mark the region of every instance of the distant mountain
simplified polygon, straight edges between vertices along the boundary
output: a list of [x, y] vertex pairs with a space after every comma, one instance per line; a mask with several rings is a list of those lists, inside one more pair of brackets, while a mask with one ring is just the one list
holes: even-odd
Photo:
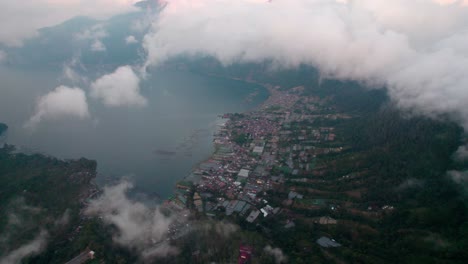
[[[8, 55], [9, 64], [26, 67], [42, 67], [47, 66], [60, 67], [69, 61], [78, 59], [84, 65], [115, 65], [128, 64], [136, 61], [140, 59], [139, 52], [141, 45], [130, 45], [126, 43], [126, 38], [131, 35], [138, 41], [141, 41], [144, 33], [139, 30], [136, 25], [142, 24], [147, 11], [139, 11], [118, 15], [105, 20], [98, 20], [82, 16], [73, 18], [55, 26], [40, 29], [38, 36], [25, 41], [23, 46], [19, 47], [7, 47], [3, 48]], [[92, 49], [92, 45], [97, 41], [101, 42], [104, 48], [98, 51]], [[145, 10], [148, 8], [140, 8]]]

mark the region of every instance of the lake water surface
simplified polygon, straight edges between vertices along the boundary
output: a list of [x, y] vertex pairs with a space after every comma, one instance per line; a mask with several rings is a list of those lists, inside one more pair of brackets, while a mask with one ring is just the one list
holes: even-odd
[[[213, 150], [212, 136], [220, 120], [217, 116], [227, 112], [241, 112], [249, 110], [264, 101], [269, 93], [261, 86], [227, 79], [203, 76], [184, 71], [160, 70], [152, 73], [149, 78], [142, 83], [142, 94], [148, 99], [149, 105], [143, 108], [109, 108], [92, 99], [88, 99], [92, 118], [85, 120], [74, 119], [47, 121], [43, 122], [33, 131], [24, 129], [23, 125], [33, 113], [37, 97], [45, 94], [60, 84], [60, 72], [52, 70], [35, 71], [0, 69], [0, 121], [9, 124], [8, 143], [23, 146], [27, 149], [44, 153], [63, 158], [75, 158], [84, 157], [98, 161], [98, 182], [103, 183], [107, 176], [117, 177], [128, 176], [134, 180], [136, 187], [147, 192], [158, 193], [163, 199], [172, 193], [175, 182], [186, 176], [195, 164], [209, 157]], [[251, 100], [245, 100], [253, 93], [258, 94]]]

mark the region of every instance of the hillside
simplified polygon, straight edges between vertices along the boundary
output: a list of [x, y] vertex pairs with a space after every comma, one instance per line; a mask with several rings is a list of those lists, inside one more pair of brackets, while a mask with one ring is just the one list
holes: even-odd
[[19, 251], [28, 254], [27, 246], [36, 241], [41, 241], [41, 247], [59, 240], [67, 239], [72, 230], [80, 220], [79, 213], [81, 208], [88, 197], [98, 190], [93, 187], [92, 180], [96, 175], [96, 162], [84, 159], [74, 160], [62, 160], [38, 154], [28, 155], [16, 152], [13, 146], [8, 145], [0, 149], [0, 237], [3, 237], [0, 241], [0, 259], [5, 258], [13, 263]]

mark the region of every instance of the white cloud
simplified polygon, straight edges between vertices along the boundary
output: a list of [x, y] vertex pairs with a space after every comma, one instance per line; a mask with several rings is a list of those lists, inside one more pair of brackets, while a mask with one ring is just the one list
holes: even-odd
[[287, 258], [284, 254], [282, 250], [279, 248], [274, 248], [269, 245], [265, 247], [264, 250], [267, 254], [271, 255], [275, 258], [275, 262], [278, 264], [285, 263], [287, 262]]
[[468, 184], [468, 171], [449, 171], [448, 174], [449, 176], [455, 183], [460, 184]]
[[106, 30], [105, 29], [103, 24], [97, 24], [74, 35], [75, 39], [80, 40], [99, 40], [104, 38], [108, 36], [108, 34]]
[[[51, 216], [45, 219], [46, 223], [37, 221], [39, 214], [44, 213], [44, 209], [27, 204], [25, 198], [21, 196], [10, 201], [3, 207], [7, 216], [4, 227], [0, 236], [0, 248], [4, 250], [0, 254], [0, 264], [10, 264], [23, 263], [23, 259], [40, 253], [46, 248], [49, 236], [49, 231], [43, 228], [46, 226], [51, 227], [53, 223], [52, 229], [60, 228], [68, 225], [70, 218], [70, 210], [66, 209], [62, 216], [54, 220]], [[41, 229], [34, 238], [28, 236], [38, 229]], [[16, 243], [26, 239], [32, 239], [29, 241], [24, 241], [22, 246]]]
[[407, 179], [399, 185], [396, 189], [396, 190], [401, 191], [414, 188], [420, 188], [424, 186], [425, 182], [422, 180], [417, 179], [413, 178], [408, 178], [410, 179]]
[[126, 195], [127, 191], [133, 187], [131, 183], [124, 181], [117, 185], [109, 187], [105, 187], [103, 195], [90, 203], [89, 207], [86, 210], [86, 214], [101, 216], [105, 222], [116, 226], [118, 231], [113, 238], [116, 243], [137, 250], [142, 258], [150, 258], [177, 254], [178, 250], [167, 242], [168, 228], [176, 221], [176, 216], [165, 216], [158, 207], [151, 208], [139, 202], [129, 200]]
[[259, 62], [270, 60], [282, 67], [296, 67], [301, 64], [314, 65], [326, 77], [360, 81], [374, 87], [386, 87], [392, 99], [402, 108], [431, 116], [449, 115], [468, 129], [468, 109], [466, 105], [468, 98], [468, 77], [466, 70], [468, 66], [468, 8], [462, 6], [460, 2], [442, 5], [430, 0], [361, 0], [347, 1], [325, 0], [274, 0], [270, 2], [249, 0], [232, 1], [228, 0], [172, 0], [153, 23], [151, 32], [144, 37], [144, 46], [148, 53], [147, 66], [156, 65], [176, 55], [206, 55], [215, 57], [224, 64], [243, 62]]
[[214, 228], [215, 232], [219, 234], [223, 237], [226, 238], [230, 237], [233, 233], [237, 232], [239, 228], [238, 226], [231, 223], [222, 221], [219, 221], [210, 227]]
[[106, 46], [99, 40], [95, 40], [91, 46], [91, 50], [97, 52], [101, 52], [106, 50]]
[[71, 65], [66, 64], [63, 68], [63, 72], [62, 74], [64, 78], [69, 80], [75, 83], [76, 82], [78, 82], [81, 78], [79, 74], [75, 71]]
[[126, 44], [133, 44], [138, 43], [138, 40], [132, 35], [128, 35], [130, 36], [127, 36], [125, 40]]
[[21, 246], [0, 259], [0, 264], [9, 264], [20, 263], [23, 258], [39, 253], [46, 247], [48, 235], [48, 232], [42, 230], [34, 239], [26, 244]]
[[139, 18], [133, 21], [131, 25], [130, 24], [130, 29], [134, 32], [140, 33], [144, 33], [147, 32], [151, 25], [153, 18], [153, 17], [152, 13], [146, 13], [145, 16]]
[[56, 89], [41, 97], [37, 101], [35, 113], [25, 125], [25, 126], [30, 128], [34, 127], [42, 121], [45, 120], [53, 120], [72, 117], [82, 119], [87, 118], [90, 116], [85, 92], [81, 89], [75, 87], [73, 88], [65, 86], [58, 86]]
[[115, 72], [101, 77], [91, 84], [91, 97], [102, 100], [105, 105], [110, 106], [132, 106], [141, 107], [147, 105], [147, 100], [140, 93], [140, 79], [129, 65], [117, 68]]
[[70, 81], [74, 84], [81, 83], [87, 83], [88, 79], [84, 76], [82, 76], [78, 71], [77, 73], [77, 68], [81, 69], [82, 70], [86, 70], [86, 68], [81, 63], [80, 58], [79, 56], [75, 56], [68, 62], [67, 62], [63, 65], [62, 72], [62, 79], [65, 80]]
[[468, 159], [468, 145], [463, 145], [459, 147], [455, 154], [455, 159], [459, 161], [467, 161]]
[[98, 19], [105, 19], [117, 14], [128, 12], [135, 11], [134, 3], [139, 2], [136, 0], [30, 0], [26, 1], [0, 1], [0, 43], [12, 46], [17, 46], [22, 44], [23, 40], [37, 35], [37, 30], [44, 27], [54, 26], [74, 17], [79, 16], [87, 16]]
[[70, 214], [71, 210], [70, 209], [66, 209], [62, 216], [55, 220], [54, 223], [55, 226], [62, 227], [68, 225], [70, 221]]
[[239, 230], [239, 226], [236, 225], [232, 223], [224, 221], [215, 221], [213, 222], [207, 221], [203, 222], [200, 222], [202, 223], [196, 227], [197, 231], [201, 231], [203, 235], [213, 236], [211, 235], [215, 234], [219, 235], [222, 238], [226, 239]]
[[100, 24], [93, 26], [74, 35], [74, 39], [81, 41], [90, 41], [92, 42], [91, 47], [91, 51], [100, 52], [105, 51], [107, 47], [103, 44], [102, 39], [106, 38], [108, 35], [107, 31], [105, 30], [104, 25]]

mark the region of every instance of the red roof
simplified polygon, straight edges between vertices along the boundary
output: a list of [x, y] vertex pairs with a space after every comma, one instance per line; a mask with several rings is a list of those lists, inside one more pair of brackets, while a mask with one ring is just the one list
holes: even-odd
[[238, 264], [245, 264], [250, 262], [251, 261], [252, 253], [252, 248], [251, 246], [247, 246], [241, 245], [239, 249], [239, 253]]

